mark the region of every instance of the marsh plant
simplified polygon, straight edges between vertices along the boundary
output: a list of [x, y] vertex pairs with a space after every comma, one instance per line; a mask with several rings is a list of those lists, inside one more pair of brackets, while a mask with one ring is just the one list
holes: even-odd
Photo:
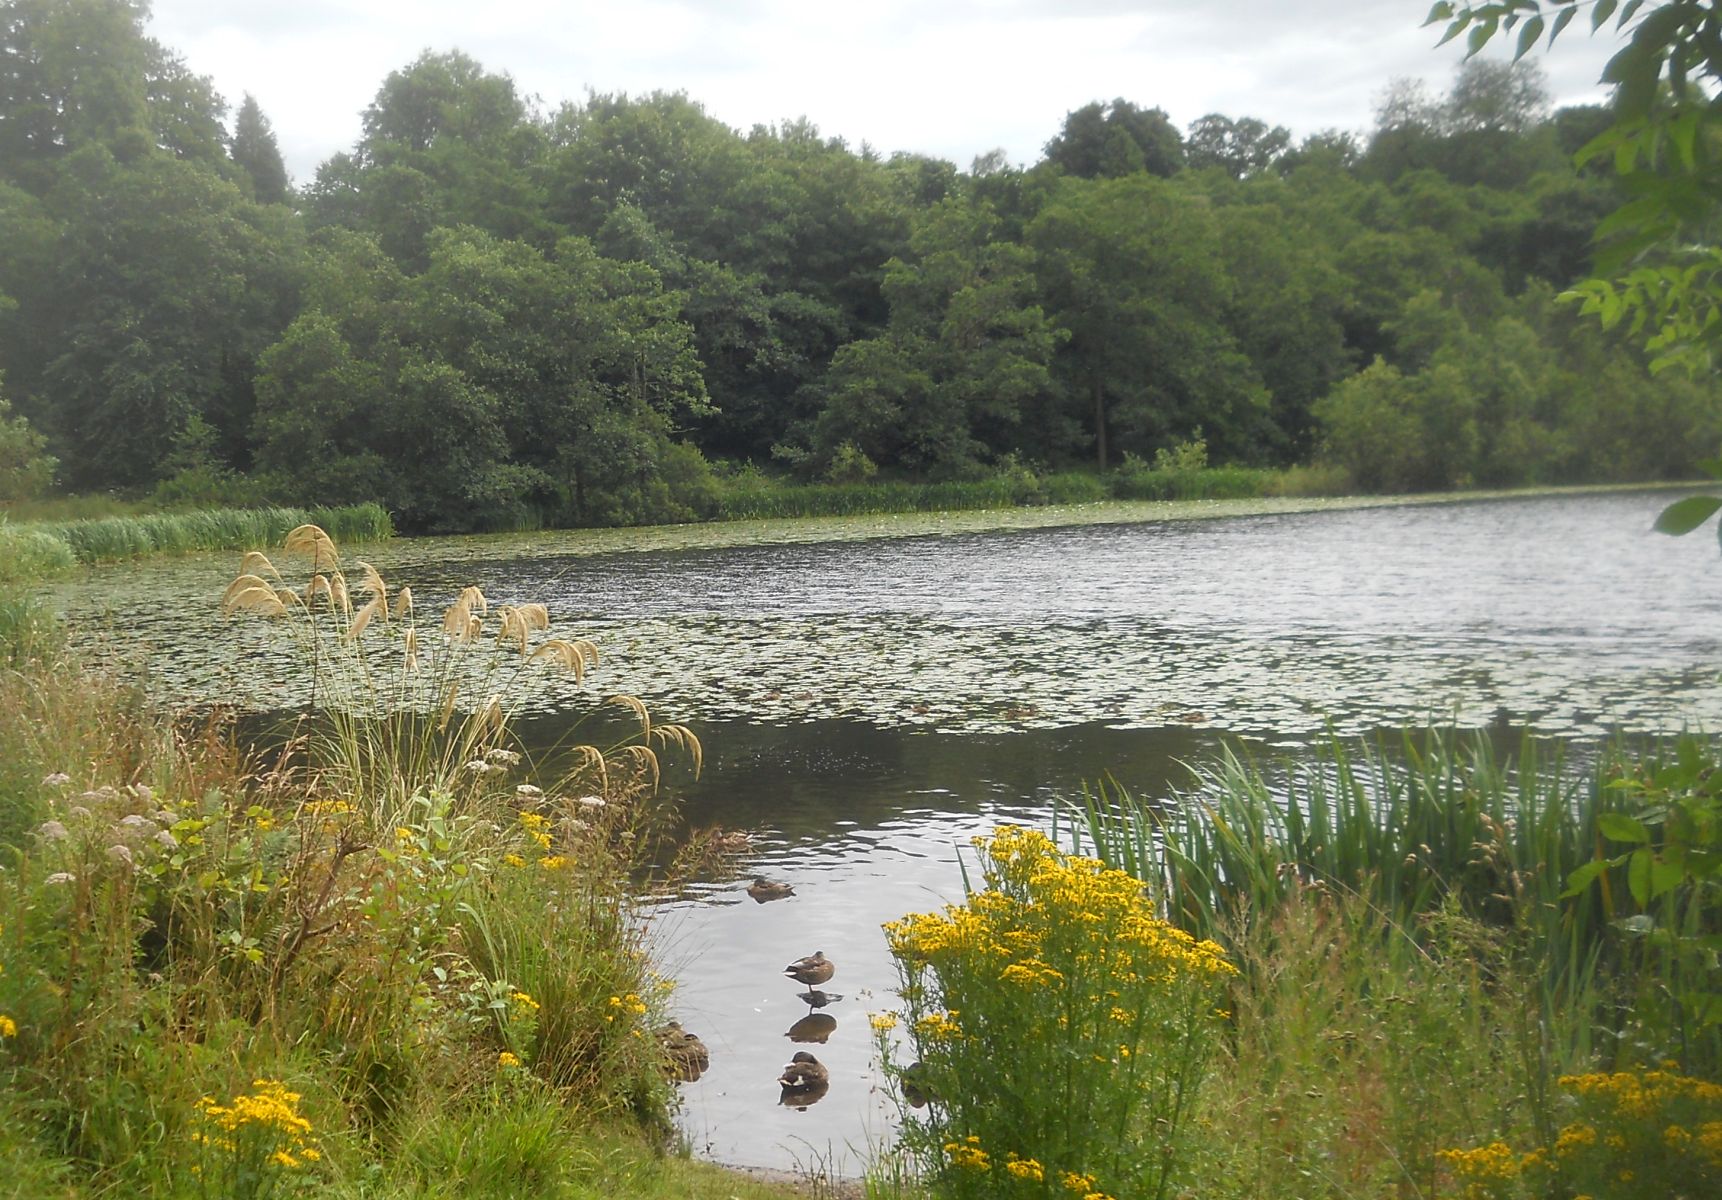
[[1198, 940], [1158, 917], [1137, 880], [1096, 860], [1062, 854], [1045, 834], [1006, 826], [975, 842], [982, 878], [963, 904], [890, 923], [885, 932], [900, 975], [908, 1050], [893, 1045], [896, 1017], [884, 1014], [873, 1020], [885, 1069], [906, 1101], [901, 1141], [936, 1195], [947, 1197], [1054, 1196], [1127, 1200], [1168, 1195], [1188, 1157], [1190, 1119], [1223, 1013], [1216, 1005], [1233, 968], [1215, 943]]
[[[684, 727], [658, 724], [639, 700], [617, 699], [636, 731], [617, 745], [563, 747], [555, 773], [541, 773], [510, 737], [511, 684], [524, 671], [559, 670], [575, 685], [596, 666], [595, 646], [553, 636], [540, 606], [494, 606], [471, 588], [422, 626], [410, 594], [360, 566], [350, 584], [329, 535], [312, 526], [292, 533], [280, 558], [305, 567], [296, 581], [255, 553], [223, 602], [229, 613], [279, 621], [317, 683], [317, 704], [291, 736], [262, 750], [243, 748], [222, 716], [186, 721], [155, 711], [133, 685], [86, 669], [63, 645], [0, 675], [0, 1010], [0, 1109], [0, 1149], [29, 1180], [71, 1179], [124, 1194], [258, 1194], [356, 1176], [439, 1122], [496, 1123], [491, 1141], [577, 1125], [598, 1115], [662, 1126], [671, 1097], [650, 1031], [667, 1003], [666, 987], [651, 971], [632, 904], [663, 818], [654, 796], [666, 747], [699, 766], [700, 743]], [[493, 1194], [523, 1195], [543, 1182], [498, 1159]], [[574, 1172], [576, 1155], [556, 1153], [555, 1171]]]

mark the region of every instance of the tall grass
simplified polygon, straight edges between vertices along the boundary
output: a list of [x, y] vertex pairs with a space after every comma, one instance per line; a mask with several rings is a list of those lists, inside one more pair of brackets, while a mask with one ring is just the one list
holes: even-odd
[[[1628, 936], [1640, 908], [1633, 899], [1624, 864], [1605, 862], [1605, 830], [1612, 815], [1625, 813], [1630, 798], [1612, 782], [1635, 769], [1631, 753], [1619, 750], [1578, 769], [1528, 736], [1510, 762], [1500, 762], [1486, 736], [1434, 731], [1419, 739], [1407, 733], [1396, 746], [1326, 740], [1311, 759], [1268, 771], [1227, 749], [1163, 807], [1145, 804], [1114, 784], [1098, 787], [1075, 813], [1077, 831], [1102, 858], [1151, 883], [1174, 919], [1198, 934], [1224, 939], [1239, 919], [1270, 919], [1303, 889], [1314, 885], [1363, 896], [1391, 922], [1414, 932], [1443, 907], [1513, 935], [1538, 965], [1543, 1019], [1562, 1061], [1575, 1067], [1597, 1053], [1619, 1051], [1622, 1031], [1645, 1018], [1639, 1009], [1659, 977], [1648, 940]], [[1568, 884], [1580, 867], [1597, 875], [1593, 886], [1573, 890]]]
[[16, 526], [0, 520], [0, 584], [17, 583], [54, 577], [71, 571], [76, 566], [76, 558], [69, 544], [52, 533], [34, 528]]
[[366, 504], [339, 508], [306, 510], [293, 508], [218, 509], [43, 523], [14, 528], [30, 536], [60, 542], [75, 562], [87, 564], [117, 561], [154, 554], [217, 550], [238, 550], [278, 543], [289, 530], [307, 523], [317, 524], [344, 541], [374, 541], [389, 538], [393, 531], [387, 512], [379, 504]]

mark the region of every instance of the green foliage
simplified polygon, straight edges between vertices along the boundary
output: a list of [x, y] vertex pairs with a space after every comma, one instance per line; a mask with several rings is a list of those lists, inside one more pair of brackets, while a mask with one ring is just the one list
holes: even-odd
[[[109, 562], [159, 553], [181, 553], [204, 550], [238, 550], [279, 541], [290, 529], [308, 522], [319, 523], [343, 539], [357, 541], [383, 540], [394, 534], [388, 512], [372, 502], [339, 508], [298, 509], [281, 507], [211, 510], [100, 518], [12, 527], [14, 537], [30, 540], [20, 545], [36, 545], [37, 560], [56, 570], [67, 557], [81, 563]], [[40, 539], [47, 539], [68, 549], [65, 555]]]
[[76, 557], [67, 541], [51, 532], [35, 528], [17, 526], [0, 520], [0, 583], [13, 584], [47, 578], [68, 573], [76, 564]]
[[0, 392], [0, 504], [37, 498], [51, 487], [58, 462], [46, 452], [46, 439], [34, 430], [24, 418], [12, 415], [11, 403]]
[[[1722, 73], [1722, 45], [1715, 36], [1715, 6], [1702, 0], [1668, 0], [1647, 5], [1640, 0], [1622, 6], [1607, 0], [1590, 7], [1590, 29], [1598, 32], [1614, 17], [1614, 31], [1627, 41], [1604, 70], [1604, 79], [1617, 86], [1611, 125], [1579, 151], [1579, 161], [1610, 156], [1628, 199], [1597, 227], [1604, 246], [1596, 276], [1582, 282], [1569, 294], [1608, 328], [1624, 324], [1634, 336], [1644, 335], [1655, 372], [1669, 367], [1708, 368], [1722, 330], [1722, 288], [1717, 270], [1722, 254], [1705, 233], [1717, 213], [1716, 110], [1712, 92]], [[1425, 24], [1445, 23], [1443, 42], [1465, 35], [1469, 53], [1475, 55], [1500, 32], [1518, 31], [1514, 57], [1523, 58], [1545, 35], [1551, 46], [1581, 10], [1577, 0], [1512, 0], [1475, 4], [1443, 2], [1433, 5]]]
[[1165, 1195], [1187, 1175], [1192, 1111], [1216, 1033], [1218, 989], [1235, 970], [1214, 943], [1196, 941], [1155, 917], [1136, 879], [1093, 860], [1065, 856], [1042, 834], [1005, 826], [974, 842], [981, 861], [981, 887], [942, 914], [915, 914], [885, 926], [899, 972], [912, 1064], [895, 1059], [889, 1037], [897, 1018], [874, 1017], [885, 1067], [904, 1100], [901, 1140], [938, 1197], [1042, 1196], [1067, 1192], [1135, 1197]]

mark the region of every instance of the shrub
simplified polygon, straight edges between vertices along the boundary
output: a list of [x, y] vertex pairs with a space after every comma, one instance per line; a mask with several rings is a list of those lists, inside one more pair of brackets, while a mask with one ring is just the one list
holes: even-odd
[[1234, 970], [1212, 942], [1200, 942], [1155, 916], [1138, 881], [1093, 859], [1065, 856], [1044, 834], [1004, 826], [975, 844], [982, 857], [983, 888], [941, 914], [915, 914], [885, 927], [900, 974], [909, 1041], [919, 1061], [899, 1063], [887, 1039], [895, 1018], [875, 1017], [886, 1069], [906, 1099], [916, 1090], [936, 1099], [924, 1115], [905, 1107], [902, 1141], [941, 1197], [1043, 1196], [1062, 1187], [1081, 1195], [1159, 1196], [1172, 1181], [1186, 1152], [1189, 1116], [1215, 1034], [1218, 985]]

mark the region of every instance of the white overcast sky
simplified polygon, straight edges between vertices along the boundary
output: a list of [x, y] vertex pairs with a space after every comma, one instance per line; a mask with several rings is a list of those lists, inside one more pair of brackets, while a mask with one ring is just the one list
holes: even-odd
[[[716, 118], [737, 129], [802, 116], [853, 145], [937, 155], [966, 169], [974, 156], [1001, 146], [1016, 164], [1030, 165], [1073, 108], [1116, 97], [1165, 109], [1180, 128], [1209, 111], [1286, 125], [1298, 136], [1326, 128], [1366, 130], [1377, 98], [1392, 78], [1421, 78], [1443, 92], [1461, 55], [1456, 44], [1435, 50], [1436, 31], [1419, 27], [1429, 0], [875, 0], [841, 3], [795, 0], [349, 0], [154, 0], [150, 33], [213, 83], [235, 109], [247, 90], [260, 101], [295, 179], [309, 182], [318, 163], [357, 140], [360, 114], [389, 72], [407, 65], [423, 50], [461, 49], [550, 108], [595, 92], [685, 91]], [[1602, 99], [1596, 80], [1613, 46], [1610, 36], [1587, 37], [1581, 20], [1542, 61], [1556, 105]]]

